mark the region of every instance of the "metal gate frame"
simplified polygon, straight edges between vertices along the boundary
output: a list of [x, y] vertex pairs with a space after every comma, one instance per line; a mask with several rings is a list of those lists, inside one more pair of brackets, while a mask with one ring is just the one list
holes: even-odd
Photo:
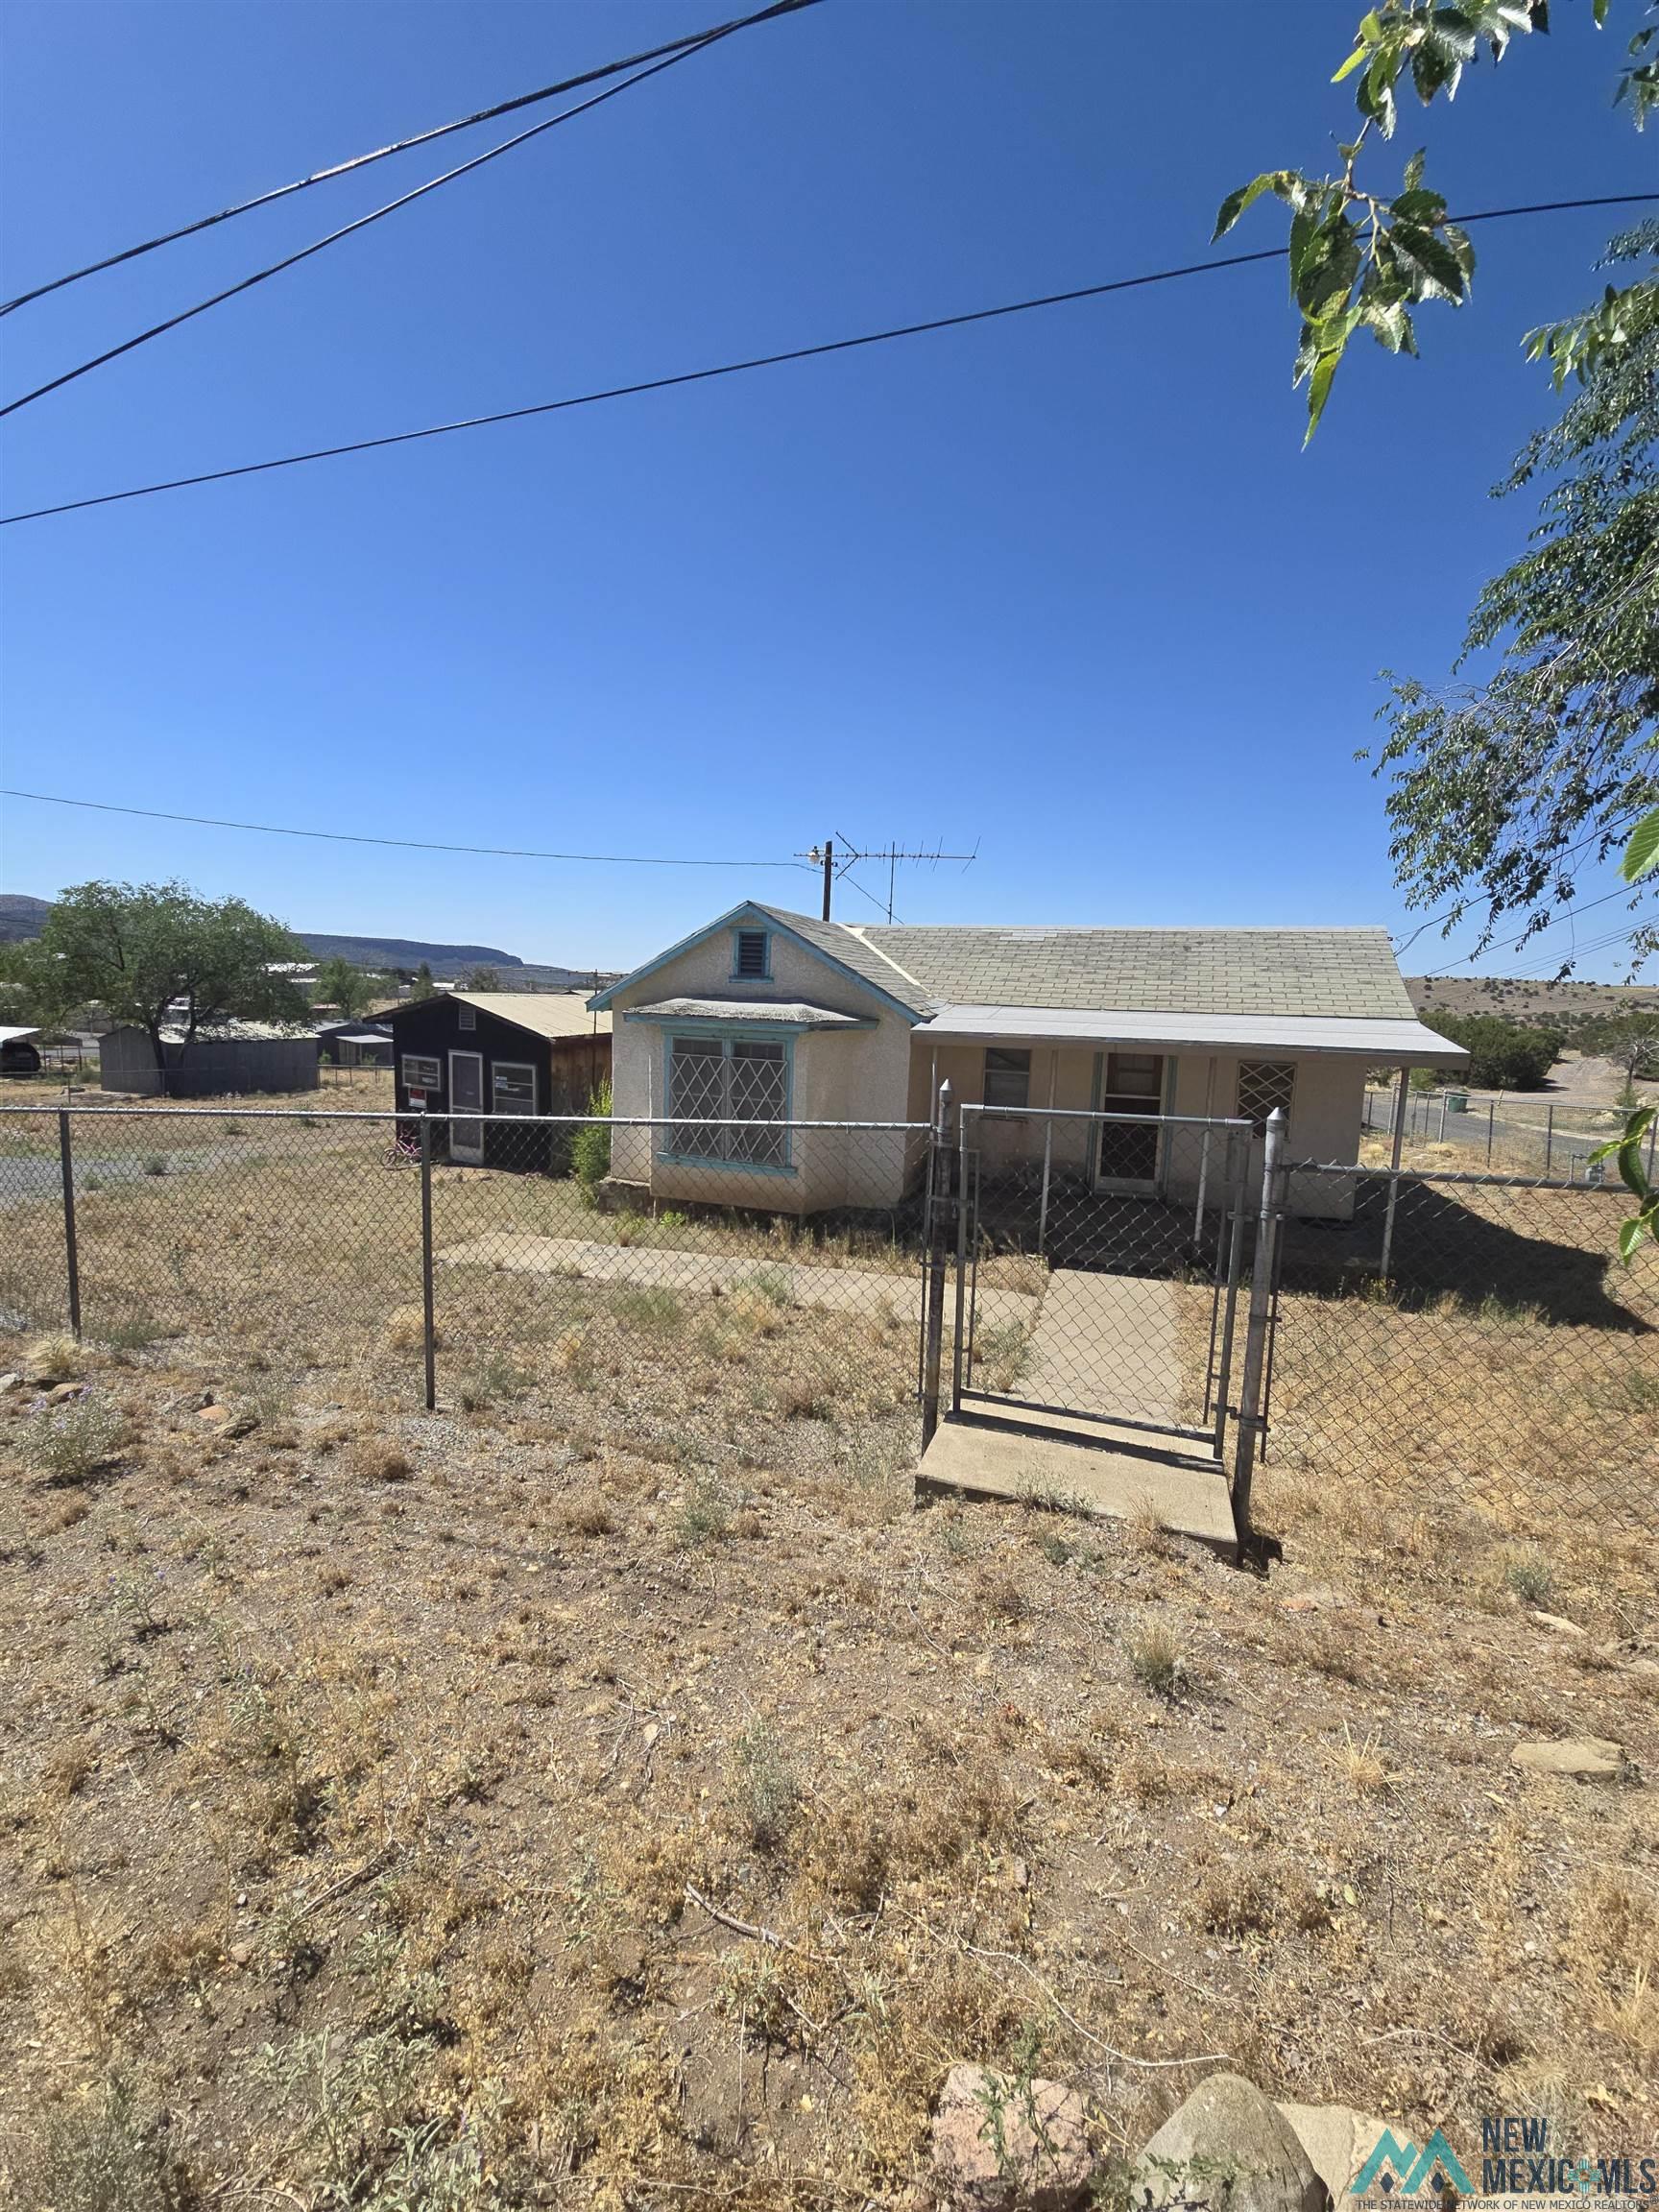
[[[955, 1202], [954, 1306], [950, 1411], [958, 1417], [967, 1402], [1042, 1412], [1206, 1442], [1220, 1459], [1226, 1444], [1248, 1195], [1249, 1142], [1256, 1126], [1242, 1118], [1111, 1114], [1097, 1109], [1007, 1108], [966, 1102], [958, 1111], [950, 1183]], [[1037, 1254], [1044, 1257], [1048, 1242], [1055, 1127], [1081, 1123], [1094, 1130], [1127, 1122], [1157, 1128], [1162, 1145], [1167, 1132], [1202, 1131], [1193, 1199], [1148, 1198], [1178, 1212], [1192, 1203], [1191, 1251], [1206, 1263], [1212, 1286], [1202, 1426], [1191, 1428], [1078, 1407], [1039, 1406], [972, 1389], [971, 1377], [977, 1310], [979, 1261], [983, 1240], [980, 1137], [986, 1123], [1001, 1119], [1046, 1124], [1037, 1227]], [[940, 1125], [934, 1142], [948, 1142], [949, 1129]], [[948, 1115], [948, 1087], [943, 1087], [941, 1103]]]

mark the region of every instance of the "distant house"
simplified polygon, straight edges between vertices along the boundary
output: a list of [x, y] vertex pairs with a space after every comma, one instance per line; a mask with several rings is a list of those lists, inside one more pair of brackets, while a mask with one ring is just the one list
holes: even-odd
[[[1008, 1110], [977, 1129], [986, 1168], [1016, 1171], [1051, 1150], [1051, 1167], [1095, 1191], [1179, 1196], [1197, 1170], [1192, 1146], [1174, 1142], [1171, 1117], [1240, 1118], [1262, 1127], [1274, 1106], [1286, 1109], [1291, 1158], [1337, 1163], [1358, 1159], [1367, 1070], [1383, 1066], [1459, 1068], [1467, 1054], [1419, 1022], [1382, 928], [1108, 928], [840, 925], [750, 902], [714, 919], [589, 1001], [613, 1017], [614, 1113], [664, 1124], [614, 1131], [611, 1177], [618, 1191], [801, 1213], [895, 1202], [916, 1171], [917, 1149], [895, 1139], [796, 1143], [785, 1131], [745, 1132], [742, 1121], [926, 1122], [945, 1078], [955, 1100]], [[1049, 1123], [1045, 1108], [1074, 1116]]]
[[343, 1020], [321, 1025], [317, 1032], [320, 1056], [326, 1063], [337, 1066], [389, 1068], [392, 1063], [394, 1048], [392, 1029], [378, 1019]]
[[429, 1112], [467, 1118], [445, 1125], [439, 1144], [453, 1161], [544, 1167], [552, 1156], [548, 1142], [534, 1142], [520, 1131], [490, 1128], [492, 1118], [584, 1114], [593, 1094], [611, 1075], [611, 1017], [590, 1011], [582, 993], [476, 992], [457, 989], [388, 1009], [379, 1019], [394, 1040], [397, 1112], [401, 1116]]
[[300, 1093], [318, 1088], [318, 1041], [315, 1037], [251, 1022], [234, 1022], [197, 1035], [187, 1044], [181, 1026], [162, 1029], [163, 1067], [157, 1070], [149, 1033], [137, 1025], [115, 1027], [100, 1040], [100, 1084], [105, 1091], [150, 1096], [187, 1097]]

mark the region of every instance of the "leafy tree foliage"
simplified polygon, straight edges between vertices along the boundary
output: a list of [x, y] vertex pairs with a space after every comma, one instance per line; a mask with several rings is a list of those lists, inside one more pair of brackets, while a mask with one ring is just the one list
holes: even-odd
[[420, 1000], [432, 998], [437, 991], [430, 964], [423, 960], [417, 969], [411, 990], [411, 1000]]
[[467, 974], [463, 988], [482, 992], [493, 992], [500, 989], [500, 978], [497, 969], [488, 966], [474, 966]]
[[380, 996], [380, 980], [338, 956], [332, 956], [317, 969], [315, 1002], [336, 1006], [344, 1018], [350, 1019], [359, 1015]]
[[1480, 1089], [1533, 1091], [1542, 1087], [1560, 1053], [1563, 1041], [1560, 1032], [1514, 1022], [1492, 1014], [1434, 1014], [1434, 1028], [1452, 1042], [1463, 1046], [1472, 1057], [1457, 1078]]
[[[1259, 199], [1270, 194], [1291, 209], [1288, 253], [1291, 295], [1302, 318], [1294, 381], [1308, 384], [1309, 438], [1317, 425], [1350, 338], [1363, 328], [1392, 353], [1416, 351], [1412, 308], [1436, 301], [1461, 306], [1469, 295], [1476, 260], [1468, 235], [1450, 220], [1444, 197], [1425, 183], [1425, 156], [1415, 152], [1405, 164], [1399, 192], [1380, 194], [1360, 182], [1360, 165], [1372, 137], [1392, 138], [1406, 84], [1426, 107], [1443, 92], [1449, 102], [1482, 49], [1501, 61], [1516, 36], [1549, 30], [1549, 0], [1386, 0], [1361, 16], [1352, 50], [1332, 82], [1354, 81], [1359, 130], [1339, 151], [1343, 165], [1337, 174], [1313, 177], [1293, 169], [1267, 170], [1226, 197], [1218, 213], [1214, 236], [1221, 237]], [[1528, 334], [1528, 353], [1549, 360], [1558, 388], [1572, 375], [1586, 376], [1659, 320], [1659, 288], [1650, 282], [1607, 292], [1597, 308]], [[1633, 36], [1617, 92], [1640, 129], [1659, 103], [1659, 0], [1647, 0], [1648, 21]], [[1612, 0], [1591, 0], [1598, 28], [1608, 18]]]
[[[1659, 321], [1590, 371], [1555, 423], [1529, 440], [1499, 494], [1543, 484], [1538, 521], [1525, 553], [1482, 590], [1469, 624], [1463, 656], [1498, 656], [1483, 686], [1439, 690], [1413, 679], [1392, 679], [1379, 769], [1390, 775], [1391, 856], [1411, 904], [1453, 899], [1444, 926], [1455, 928], [1474, 903], [1483, 904], [1486, 937], [1504, 915], [1526, 916], [1529, 931], [1547, 926], [1551, 906], [1573, 899], [1576, 878], [1622, 845], [1643, 811], [1659, 802], [1659, 757], [1652, 747], [1659, 688]], [[1659, 266], [1659, 222], [1616, 241], [1615, 257]]]
[[157, 1070], [164, 1067], [162, 1031], [177, 1026], [187, 1049], [196, 1035], [236, 1018], [302, 1024], [308, 1013], [303, 996], [278, 967], [304, 959], [304, 948], [280, 925], [235, 899], [206, 901], [181, 883], [114, 884], [94, 880], [65, 890], [54, 904], [38, 938], [6, 949], [0, 970], [37, 1020], [54, 1026], [83, 1006], [100, 1005], [112, 1023], [141, 1026], [149, 1035]]

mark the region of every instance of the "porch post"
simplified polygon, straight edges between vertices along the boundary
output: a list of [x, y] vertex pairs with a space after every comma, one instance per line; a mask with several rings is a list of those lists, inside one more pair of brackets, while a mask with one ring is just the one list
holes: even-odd
[[1395, 1105], [1391, 1164], [1379, 1274], [1384, 1282], [1389, 1278], [1407, 1112], [1409, 1100], [1409, 1068], [1404, 1064], [1400, 1070]]
[[1053, 1125], [1053, 1113], [1057, 1091], [1058, 1048], [1050, 1051], [1049, 1078], [1040, 1208], [1038, 1257], [1043, 1258], [1046, 1248], [1046, 1232], [1050, 1188]]
[[1205, 1125], [1201, 1144], [1199, 1175], [1193, 1232], [1194, 1249], [1201, 1249], [1210, 1162], [1211, 1137], [1210, 1123], [1213, 1119], [1217, 1063], [1215, 1055], [1211, 1055], [1208, 1064], [1205, 1099]]

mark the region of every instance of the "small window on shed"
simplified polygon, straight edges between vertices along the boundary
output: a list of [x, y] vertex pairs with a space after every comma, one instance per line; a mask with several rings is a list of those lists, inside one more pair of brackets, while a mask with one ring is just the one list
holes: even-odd
[[403, 1083], [407, 1090], [436, 1092], [442, 1089], [441, 1064], [438, 1058], [409, 1054], [403, 1054], [401, 1060]]
[[476, 1008], [464, 1001], [458, 1001], [458, 1026], [461, 1031], [475, 1031], [477, 1023]]
[[1292, 1106], [1296, 1072], [1295, 1063], [1243, 1060], [1238, 1064], [1238, 1115], [1253, 1122], [1258, 1132], [1262, 1131], [1271, 1113], [1281, 1107], [1288, 1120]]
[[764, 929], [740, 929], [735, 932], [733, 974], [742, 977], [764, 978], [769, 975], [768, 934]]

